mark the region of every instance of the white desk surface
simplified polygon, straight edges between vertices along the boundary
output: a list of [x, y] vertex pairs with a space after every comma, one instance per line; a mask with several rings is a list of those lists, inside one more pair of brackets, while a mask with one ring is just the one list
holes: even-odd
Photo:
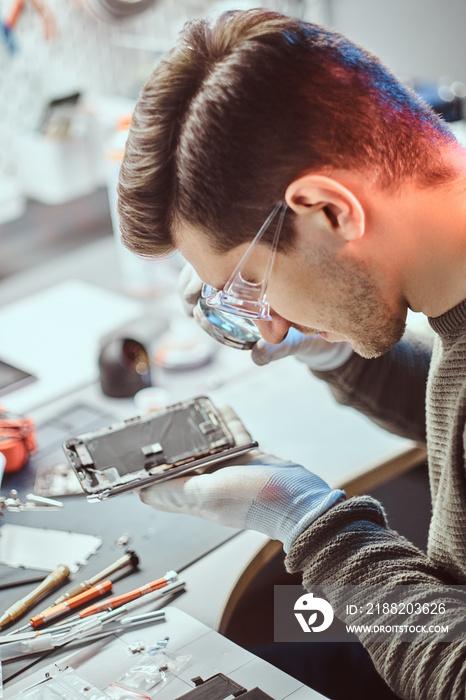
[[[56, 662], [59, 668], [71, 667], [85, 680], [102, 690], [137, 663], [139, 655], [131, 655], [128, 651], [128, 645], [143, 641], [149, 646], [164, 638], [169, 637], [167, 651], [174, 656], [189, 657], [184, 665], [170, 682], [160, 688], [154, 697], [158, 700], [171, 700], [195, 688], [190, 679], [200, 676], [204, 680], [218, 673], [222, 673], [249, 690], [257, 686], [276, 700], [318, 700], [325, 697], [318, 693], [210, 629], [202, 623], [173, 606], [166, 607], [166, 621], [153, 626], [115, 635], [112, 641], [100, 642], [84, 647], [81, 651], [72, 653]], [[43, 680], [46, 670], [56, 671], [55, 666], [48, 666], [5, 688], [4, 695], [5, 700], [18, 697], [19, 692]]]

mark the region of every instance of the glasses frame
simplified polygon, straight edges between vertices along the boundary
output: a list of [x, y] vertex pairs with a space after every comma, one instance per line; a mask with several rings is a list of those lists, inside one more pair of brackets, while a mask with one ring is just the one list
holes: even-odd
[[[210, 285], [204, 284], [202, 288], [201, 295], [209, 307], [245, 318], [260, 320], [272, 320], [270, 313], [270, 306], [266, 299], [269, 282], [284, 218], [287, 208], [286, 202], [282, 201], [273, 209], [245, 252], [222, 290], [218, 290]], [[278, 220], [263, 278], [260, 282], [255, 283], [245, 280], [242, 275], [242, 271], [265, 233], [278, 214]]]

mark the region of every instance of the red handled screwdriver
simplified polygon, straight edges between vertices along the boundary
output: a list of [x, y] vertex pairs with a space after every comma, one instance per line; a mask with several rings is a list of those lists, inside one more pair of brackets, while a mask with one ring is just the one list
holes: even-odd
[[148, 583], [138, 588], [121, 595], [105, 600], [100, 603], [89, 606], [78, 613], [77, 617], [83, 618], [96, 613], [113, 610], [118, 607], [126, 603], [139, 597], [169, 585], [178, 579], [178, 574], [173, 571], [169, 571], [163, 577]]
[[52, 607], [79, 594], [105, 579], [106, 579], [119, 570], [127, 566], [137, 567], [139, 563], [139, 557], [134, 551], [128, 550], [124, 555], [112, 564], [92, 577], [85, 581], [80, 582], [67, 591], [54, 601], [50, 607]]
[[52, 622], [63, 615], [97, 597], [111, 592], [113, 583], [109, 579], [99, 583], [77, 595], [66, 600], [61, 603], [50, 608], [41, 613], [34, 616], [30, 619], [30, 625], [35, 629], [44, 625]]

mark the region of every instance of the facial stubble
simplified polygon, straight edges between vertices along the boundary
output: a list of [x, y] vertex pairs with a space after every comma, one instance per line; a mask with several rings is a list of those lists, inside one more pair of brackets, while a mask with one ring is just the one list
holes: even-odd
[[[332, 298], [337, 301], [325, 313], [328, 328], [319, 329], [334, 333], [347, 339], [357, 354], [366, 359], [372, 359], [383, 355], [401, 339], [405, 330], [406, 311], [401, 306], [395, 294], [391, 294], [385, 286], [385, 294], [372, 271], [364, 262], [347, 259], [343, 261], [329, 257], [325, 262], [322, 261], [315, 273], [324, 278], [323, 283], [328, 285]], [[303, 332], [315, 333], [319, 330], [307, 329]]]

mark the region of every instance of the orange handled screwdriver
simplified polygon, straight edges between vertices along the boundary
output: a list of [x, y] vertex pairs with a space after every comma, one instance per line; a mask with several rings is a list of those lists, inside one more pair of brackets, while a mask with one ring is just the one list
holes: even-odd
[[99, 596], [109, 593], [112, 589], [112, 581], [106, 580], [59, 604], [49, 608], [41, 613], [34, 616], [30, 619], [30, 625], [35, 629], [44, 625], [48, 624], [79, 606]]
[[148, 583], [138, 588], [121, 595], [105, 600], [100, 603], [89, 606], [78, 613], [79, 617], [83, 618], [93, 614], [112, 610], [132, 600], [156, 590], [164, 587], [177, 580], [178, 574], [174, 571], [169, 571], [163, 577]]
[[0, 627], [5, 626], [15, 620], [28, 610], [37, 600], [56, 587], [69, 577], [70, 571], [66, 565], [61, 564], [51, 573], [35, 588], [30, 593], [7, 609], [4, 614], [0, 617]]
[[134, 551], [128, 550], [125, 555], [120, 558], [112, 564], [94, 576], [77, 584], [63, 594], [52, 603], [51, 607], [55, 606], [79, 594], [105, 579], [122, 568], [130, 565], [135, 568], [139, 565], [139, 557]]

